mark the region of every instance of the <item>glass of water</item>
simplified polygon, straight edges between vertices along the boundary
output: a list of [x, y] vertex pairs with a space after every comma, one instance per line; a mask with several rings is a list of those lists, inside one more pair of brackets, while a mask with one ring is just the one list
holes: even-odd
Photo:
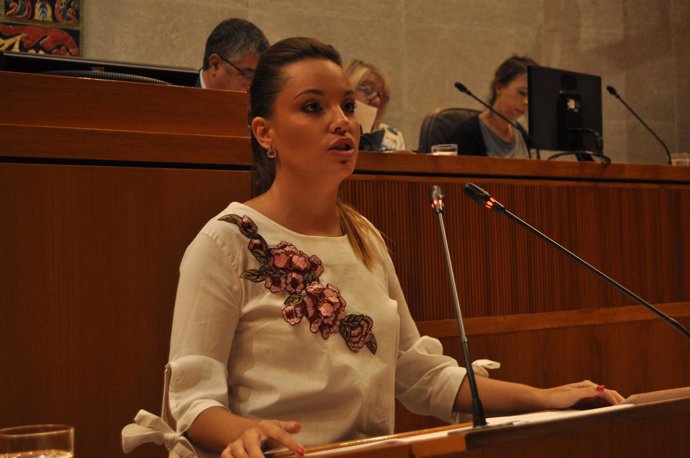
[[431, 146], [431, 155], [445, 155], [452, 156], [458, 154], [458, 148], [456, 144], [436, 144]]
[[66, 425], [46, 424], [44, 425], [36, 425], [13, 427], [0, 429], [0, 458], [74, 458], [74, 427]]
[[680, 153], [675, 153], [671, 154], [672, 164], [672, 165], [681, 166], [690, 166], [690, 153], [686, 152], [682, 152]]

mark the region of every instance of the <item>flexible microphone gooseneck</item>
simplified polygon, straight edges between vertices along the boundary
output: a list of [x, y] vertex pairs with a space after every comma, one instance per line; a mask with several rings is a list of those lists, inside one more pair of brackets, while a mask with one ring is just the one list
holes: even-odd
[[446, 262], [450, 287], [453, 298], [462, 350], [468, 377], [471, 395], [473, 427], [481, 427], [487, 425], [478, 391], [474, 372], [469, 354], [468, 343], [465, 332], [452, 265], [443, 218], [444, 204], [444, 197], [439, 186], [433, 185], [430, 191], [430, 197], [432, 208], [438, 217], [439, 224]]
[[[455, 82], [454, 85], [458, 91], [466, 94], [484, 106], [490, 111], [498, 116], [520, 132], [523, 136], [527, 137], [531, 145], [534, 145], [537, 159], [541, 159], [540, 151], [531, 135], [517, 122], [512, 121], [475, 95], [463, 84], [459, 82]], [[531, 159], [530, 145], [527, 145], [528, 155]]]
[[614, 87], [609, 85], [606, 88], [609, 93], [620, 101], [640, 122], [656, 139], [663, 147], [665, 151], [667, 158], [668, 164], [672, 164], [671, 155], [669, 149], [665, 143], [642, 119], [621, 97], [618, 93]]
[[509, 211], [486, 191], [473, 183], [465, 183], [464, 188], [465, 194], [487, 209], [494, 210], [507, 216], [531, 232], [544, 240], [598, 276], [606, 282], [616, 288], [628, 297], [645, 307], [679, 331], [686, 337], [690, 339], [690, 332], [677, 321], [662, 312], [649, 303], [620, 284], [576, 255]]

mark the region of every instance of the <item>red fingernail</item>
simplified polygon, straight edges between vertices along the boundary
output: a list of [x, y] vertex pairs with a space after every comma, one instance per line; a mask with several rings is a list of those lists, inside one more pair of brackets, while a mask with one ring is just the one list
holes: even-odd
[[297, 448], [296, 450], [296, 454], [299, 456], [304, 456], [305, 452], [303, 448]]
[[603, 385], [598, 385], [596, 389], [601, 392], [605, 391], [605, 386]]

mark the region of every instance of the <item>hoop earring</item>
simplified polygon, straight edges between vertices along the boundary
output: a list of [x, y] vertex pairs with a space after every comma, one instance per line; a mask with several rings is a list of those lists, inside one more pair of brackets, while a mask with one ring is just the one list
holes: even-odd
[[274, 159], [277, 155], [277, 153], [272, 144], [271, 144], [267, 150], [266, 152], [266, 156], [270, 159]]

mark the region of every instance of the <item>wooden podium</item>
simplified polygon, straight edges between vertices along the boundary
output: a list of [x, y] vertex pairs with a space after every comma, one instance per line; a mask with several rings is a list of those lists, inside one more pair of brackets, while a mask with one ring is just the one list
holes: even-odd
[[[3, 372], [0, 381], [0, 420], [3, 426], [43, 422], [69, 423], [76, 427], [77, 457], [120, 457], [119, 433], [140, 408], [159, 413], [179, 264], [186, 247], [206, 221], [232, 201], [250, 197], [250, 151], [244, 94], [200, 89], [0, 72], [0, 349]], [[447, 196], [446, 225], [473, 358], [489, 357], [503, 364], [493, 377], [548, 387], [589, 377], [627, 394], [690, 385], [690, 344], [658, 319], [500, 216], [489, 213], [462, 195], [462, 183], [474, 180], [517, 214], [688, 326], [690, 317], [690, 168], [632, 164], [595, 164], [402, 154], [361, 153], [356, 172], [343, 186], [343, 196], [384, 232], [412, 313], [422, 332], [440, 338], [447, 353], [460, 356], [436, 222], [427, 202], [430, 184], [439, 184]], [[435, 421], [399, 410], [397, 432], [438, 426]], [[165, 457], [163, 449], [141, 447], [131, 457]]]
[[[639, 457], [662, 456], [685, 457], [690, 447], [690, 438], [687, 433], [690, 429], [690, 388], [685, 388], [677, 395], [658, 401], [652, 401], [632, 406], [617, 407], [584, 412], [582, 416], [558, 418], [546, 421], [518, 423], [472, 429], [471, 424], [442, 427], [409, 433], [329, 445], [306, 450], [307, 455], [358, 458], [398, 457], [402, 458], [481, 457], [524, 457], [547, 456], [570, 457]], [[293, 456], [286, 453], [278, 453], [276, 457]]]

